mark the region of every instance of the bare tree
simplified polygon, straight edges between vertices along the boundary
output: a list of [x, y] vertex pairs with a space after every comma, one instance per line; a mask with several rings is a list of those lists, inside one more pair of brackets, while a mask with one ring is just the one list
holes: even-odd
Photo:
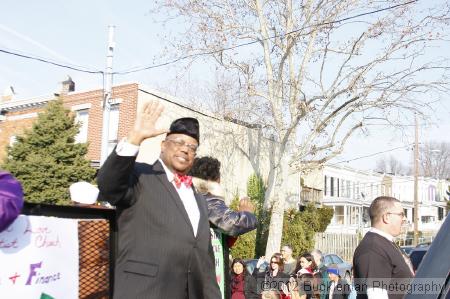
[[419, 149], [419, 160], [420, 174], [426, 177], [431, 177], [439, 179], [446, 179], [450, 178], [450, 143], [446, 142], [428, 142]]
[[384, 157], [377, 160], [376, 165], [376, 171], [386, 173], [399, 174], [404, 175], [409, 174], [409, 170], [402, 162], [397, 159], [392, 155], [390, 155], [389, 158]]
[[[160, 0], [155, 10], [167, 17], [167, 21], [185, 22], [186, 30], [170, 37], [173, 52], [168, 55], [213, 58], [219, 71], [234, 80], [233, 89], [239, 96], [239, 109], [234, 116], [262, 126], [265, 136], [274, 140], [267, 180], [266, 204], [273, 206], [266, 255], [278, 251], [280, 247], [284, 206], [289, 188], [287, 177], [292, 173], [304, 172], [317, 167], [341, 153], [348, 139], [359, 130], [369, 128], [371, 124], [388, 124], [401, 127], [403, 119], [416, 112], [423, 116], [431, 106], [427, 99], [438, 99], [448, 88], [446, 59], [430, 56], [429, 48], [436, 46], [439, 41], [446, 38], [449, 13], [448, 1], [428, 2], [329, 0], [305, 0], [301, 1], [283, 0]], [[365, 12], [374, 12], [355, 18], [348, 18]], [[245, 48], [234, 46], [246, 43]]]

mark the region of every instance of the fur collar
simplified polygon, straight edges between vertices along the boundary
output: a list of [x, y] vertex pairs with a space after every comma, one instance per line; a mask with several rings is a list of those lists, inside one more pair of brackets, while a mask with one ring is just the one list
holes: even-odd
[[222, 188], [219, 183], [213, 181], [209, 181], [193, 177], [193, 183], [196, 189], [199, 193], [206, 194], [210, 193], [209, 194], [221, 197], [224, 197], [224, 192]]

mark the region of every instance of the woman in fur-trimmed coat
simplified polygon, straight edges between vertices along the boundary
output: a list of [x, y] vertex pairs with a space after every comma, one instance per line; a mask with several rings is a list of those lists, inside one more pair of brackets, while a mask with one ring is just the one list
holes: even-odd
[[204, 157], [200, 158], [196, 158], [189, 175], [193, 176], [193, 184], [197, 191], [202, 194], [207, 201], [209, 221], [212, 226], [227, 235], [234, 237], [244, 234], [256, 228], [257, 222], [255, 215], [252, 213], [254, 209], [253, 205], [249, 199], [245, 198], [241, 199], [239, 206], [239, 211], [234, 211], [227, 206], [224, 201], [224, 193], [220, 183], [220, 163], [217, 159], [210, 157]]

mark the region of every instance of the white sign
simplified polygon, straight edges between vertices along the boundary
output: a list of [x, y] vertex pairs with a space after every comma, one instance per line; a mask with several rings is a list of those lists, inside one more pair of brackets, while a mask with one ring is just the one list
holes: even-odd
[[9, 228], [0, 233], [0, 298], [62, 298], [66, 299], [78, 298], [78, 290], [79, 272], [78, 265], [79, 261], [78, 254], [78, 221], [73, 219], [64, 219], [52, 217], [34, 216], [28, 216], [20, 215]]

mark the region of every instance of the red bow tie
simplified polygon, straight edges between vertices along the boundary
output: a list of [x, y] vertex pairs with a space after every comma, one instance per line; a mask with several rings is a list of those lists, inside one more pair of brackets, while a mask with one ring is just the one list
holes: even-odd
[[181, 188], [180, 187], [182, 183], [187, 187], [189, 188], [192, 184], [192, 178], [191, 176], [183, 175], [176, 173], [174, 175], [174, 181], [177, 188]]

